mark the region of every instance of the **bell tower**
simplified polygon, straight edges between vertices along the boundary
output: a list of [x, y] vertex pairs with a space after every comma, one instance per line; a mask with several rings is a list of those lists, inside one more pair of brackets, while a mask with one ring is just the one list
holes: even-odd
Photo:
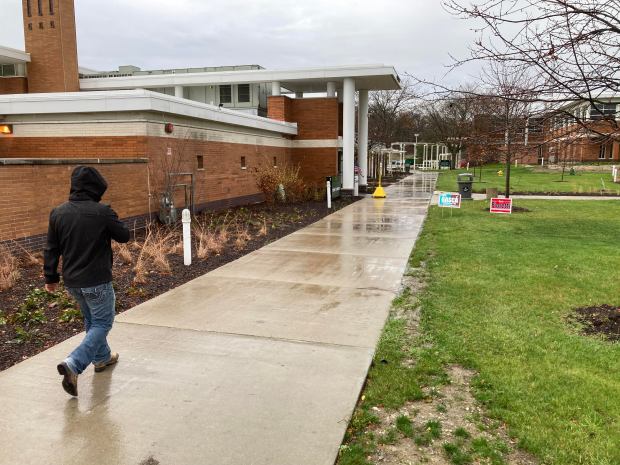
[[65, 92], [79, 92], [79, 80], [77, 56], [77, 46], [75, 21], [74, 0], [22, 0], [26, 52], [31, 54], [31, 61], [28, 65], [28, 88], [30, 93]]

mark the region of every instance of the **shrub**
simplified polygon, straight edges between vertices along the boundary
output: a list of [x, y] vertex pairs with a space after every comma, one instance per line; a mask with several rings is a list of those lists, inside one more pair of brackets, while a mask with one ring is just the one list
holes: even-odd
[[117, 258], [124, 264], [129, 265], [133, 263], [133, 256], [130, 249], [128, 244], [121, 244], [114, 242], [112, 246], [113, 251]]
[[6, 246], [0, 245], [0, 291], [4, 291], [13, 287], [21, 275], [19, 268], [19, 261]]
[[[312, 191], [302, 179], [300, 175], [300, 166], [294, 167], [286, 165], [275, 167], [267, 164], [263, 164], [253, 170], [257, 186], [264, 195], [266, 202], [272, 203], [278, 200], [289, 203], [293, 203], [311, 199], [313, 195]], [[280, 184], [284, 189], [284, 197], [280, 199], [277, 194]]]

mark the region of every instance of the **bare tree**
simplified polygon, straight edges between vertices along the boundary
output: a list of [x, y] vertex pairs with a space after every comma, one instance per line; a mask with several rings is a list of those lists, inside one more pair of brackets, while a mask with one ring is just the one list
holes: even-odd
[[[600, 136], [613, 137], [619, 133], [618, 120], [605, 107], [606, 100], [620, 90], [620, 0], [476, 0], [472, 2], [460, 0], [443, 0], [444, 6], [455, 15], [481, 24], [479, 39], [471, 46], [471, 57], [456, 60], [455, 67], [472, 60], [503, 64], [527, 71], [531, 75], [538, 76], [534, 89], [537, 101], [546, 103], [561, 117], [570, 118], [572, 123]], [[609, 124], [591, 124], [582, 113], [576, 113], [566, 104], [575, 102], [586, 102]]]
[[371, 92], [369, 96], [369, 146], [377, 145], [388, 146], [391, 142], [405, 140], [413, 140], [413, 133], [419, 133], [422, 122], [422, 115], [417, 109], [416, 101], [417, 99], [413, 87], [409, 82], [404, 81], [400, 90], [388, 90]]

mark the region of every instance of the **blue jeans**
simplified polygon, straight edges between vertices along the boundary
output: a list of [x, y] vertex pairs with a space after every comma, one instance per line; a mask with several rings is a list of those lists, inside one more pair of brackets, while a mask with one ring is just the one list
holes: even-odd
[[97, 364], [107, 362], [110, 358], [111, 352], [106, 339], [108, 334], [112, 327], [115, 314], [115, 294], [111, 282], [87, 288], [67, 288], [68, 292], [73, 296], [78, 303], [84, 320], [86, 335], [81, 344], [64, 360], [71, 370], [78, 374], [82, 373], [91, 363]]

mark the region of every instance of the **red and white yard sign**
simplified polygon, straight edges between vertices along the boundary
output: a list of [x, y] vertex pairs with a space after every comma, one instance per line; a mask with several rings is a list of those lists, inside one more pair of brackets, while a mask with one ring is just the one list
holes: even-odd
[[490, 213], [498, 213], [511, 214], [512, 210], [512, 198], [492, 198], [490, 205]]

